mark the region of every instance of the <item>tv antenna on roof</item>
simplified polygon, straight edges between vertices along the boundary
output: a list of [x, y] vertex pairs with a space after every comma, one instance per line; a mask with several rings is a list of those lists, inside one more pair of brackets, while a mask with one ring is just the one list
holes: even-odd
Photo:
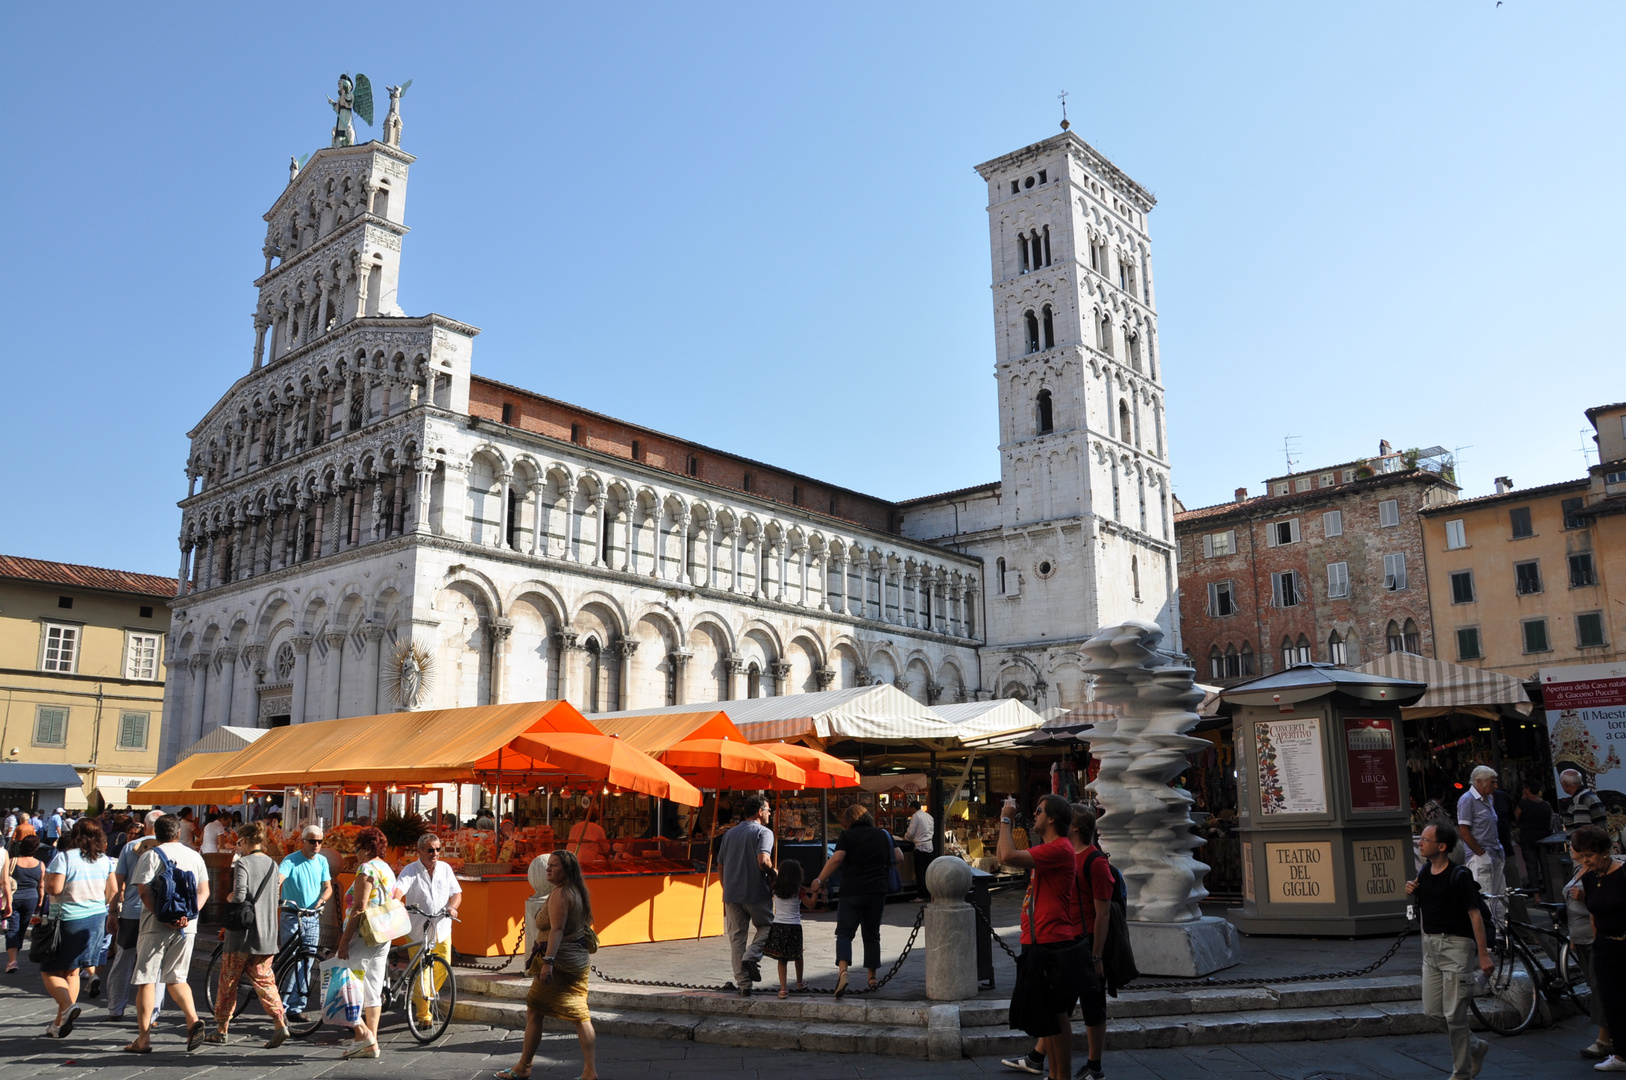
[[1060, 126], [1064, 131], [1069, 129], [1070, 125], [1066, 113], [1066, 100], [1068, 96], [1068, 92], [1064, 90], [1059, 93], [1058, 98], [1061, 102], [1062, 118]]
[[1294, 456], [1298, 449], [1295, 444], [1301, 440], [1300, 436], [1289, 435], [1284, 437], [1284, 454], [1287, 472], [1291, 473], [1295, 470], [1297, 463]]
[[1589, 467], [1592, 463], [1592, 458], [1597, 449], [1596, 444], [1588, 437], [1590, 433], [1587, 429], [1580, 429], [1579, 433], [1581, 440], [1581, 445], [1577, 451], [1583, 456], [1583, 463]]

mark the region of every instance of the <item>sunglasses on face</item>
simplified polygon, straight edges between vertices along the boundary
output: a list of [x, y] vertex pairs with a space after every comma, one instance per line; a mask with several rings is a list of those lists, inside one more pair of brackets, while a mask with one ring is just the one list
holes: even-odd
[[432, 847], [425, 849], [426, 853], [432, 857], [438, 857], [441, 851], [441, 847]]
[[319, 846], [323, 844], [323, 839], [305, 838], [303, 843], [314, 844]]

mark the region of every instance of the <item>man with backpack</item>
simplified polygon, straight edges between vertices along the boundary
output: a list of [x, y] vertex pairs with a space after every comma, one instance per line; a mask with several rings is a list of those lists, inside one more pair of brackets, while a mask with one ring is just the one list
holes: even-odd
[[[1096, 813], [1084, 803], [1073, 803], [1071, 807], [1073, 817], [1069, 838], [1074, 852], [1077, 885], [1086, 941], [1090, 948], [1094, 971], [1093, 985], [1087, 981], [1080, 995], [1081, 1009], [1086, 1026], [1088, 1053], [1086, 1062], [1077, 1073], [1077, 1080], [1102, 1080], [1107, 988], [1102, 956], [1107, 933], [1112, 924], [1112, 905], [1123, 903], [1121, 878], [1112, 868], [1106, 855], [1097, 845]], [[1027, 1055], [1001, 1060], [1007, 1068], [1038, 1075], [1045, 1073], [1043, 1043], [1042, 1039]]]
[[1464, 981], [1471, 977], [1473, 954], [1477, 946], [1478, 968], [1488, 976], [1494, 967], [1488, 948], [1488, 934], [1478, 882], [1467, 868], [1453, 864], [1449, 856], [1459, 839], [1456, 829], [1445, 821], [1424, 826], [1417, 849], [1428, 864], [1404, 887], [1421, 912], [1423, 947], [1422, 1002], [1425, 1015], [1444, 1019], [1454, 1058], [1451, 1080], [1469, 1080], [1479, 1074], [1490, 1044], [1472, 1035], [1468, 1018], [1470, 990]]
[[209, 898], [208, 871], [200, 854], [179, 841], [181, 819], [165, 814], [152, 826], [159, 844], [140, 857], [130, 881], [137, 886], [142, 903], [141, 925], [137, 942], [136, 970], [131, 982], [136, 986], [137, 1038], [123, 1049], [133, 1053], [150, 1053], [152, 1016], [157, 998], [157, 984], [164, 984], [175, 1003], [182, 1009], [188, 1028], [187, 1050], [192, 1050], [202, 1043], [206, 1030], [195, 1009], [188, 977], [200, 912]]

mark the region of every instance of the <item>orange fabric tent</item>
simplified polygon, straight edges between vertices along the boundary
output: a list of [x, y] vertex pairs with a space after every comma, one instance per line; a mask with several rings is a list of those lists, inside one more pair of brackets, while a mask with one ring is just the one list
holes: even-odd
[[665, 765], [615, 736], [574, 732], [542, 732], [518, 736], [509, 744], [511, 748], [560, 771], [559, 779], [582, 778], [692, 806], [700, 806], [703, 800], [700, 791]]
[[858, 786], [860, 782], [857, 769], [849, 763], [822, 751], [798, 744], [781, 742], [756, 744], [757, 748], [784, 759], [802, 769], [805, 774], [804, 788], [823, 789]]
[[725, 738], [689, 739], [675, 744], [659, 755], [660, 760], [682, 776], [701, 787], [720, 789], [779, 788], [784, 790], [801, 788], [807, 776], [802, 769], [788, 761], [745, 742], [738, 742]]
[[199, 787], [198, 781], [202, 774], [236, 755], [232, 753], [214, 754], [203, 753], [192, 755], [127, 793], [129, 805], [170, 805], [219, 802], [224, 799], [236, 798], [247, 785], [238, 785], [234, 787]]
[[531, 732], [576, 732], [595, 735], [601, 733], [571, 705], [562, 701], [542, 701], [359, 717], [278, 728], [206, 773], [200, 782], [241, 784], [430, 783], [473, 780], [508, 773], [557, 771], [523, 752], [509, 748], [515, 737]]
[[689, 739], [729, 739], [743, 744], [749, 741], [722, 710], [704, 712], [659, 714], [609, 718], [600, 721], [604, 732], [618, 736], [646, 754], [659, 755], [677, 743]]

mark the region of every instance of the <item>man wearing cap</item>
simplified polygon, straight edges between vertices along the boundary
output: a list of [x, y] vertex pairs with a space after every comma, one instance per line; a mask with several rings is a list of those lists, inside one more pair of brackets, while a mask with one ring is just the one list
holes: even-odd
[[41, 833], [45, 841], [55, 846], [62, 833], [63, 827], [63, 808], [59, 807], [44, 821]]
[[[115, 869], [115, 878], [119, 891], [110, 910], [110, 929], [114, 932], [118, 953], [108, 974], [108, 998], [109, 1020], [122, 1021], [130, 995], [131, 978], [134, 973], [143, 905], [138, 889], [129, 882], [140, 856], [157, 843], [147, 844], [146, 839], [154, 836], [154, 825], [163, 814], [162, 810], [155, 809], [148, 812], [143, 819], [141, 832], [125, 844], [119, 855]], [[162, 1011], [163, 996], [159, 994], [152, 1018], [155, 1023]]]
[[[278, 867], [283, 879], [281, 896], [283, 905], [280, 923], [280, 942], [284, 944], [297, 932], [301, 937], [304, 950], [314, 955], [320, 943], [320, 919], [318, 915], [300, 915], [299, 911], [316, 909], [328, 902], [333, 892], [329, 863], [321, 851], [325, 834], [320, 826], [308, 825], [302, 830], [300, 850], [286, 857]], [[292, 985], [287, 988], [283, 1004], [290, 1023], [303, 1023], [314, 960], [307, 958], [296, 967]]]

